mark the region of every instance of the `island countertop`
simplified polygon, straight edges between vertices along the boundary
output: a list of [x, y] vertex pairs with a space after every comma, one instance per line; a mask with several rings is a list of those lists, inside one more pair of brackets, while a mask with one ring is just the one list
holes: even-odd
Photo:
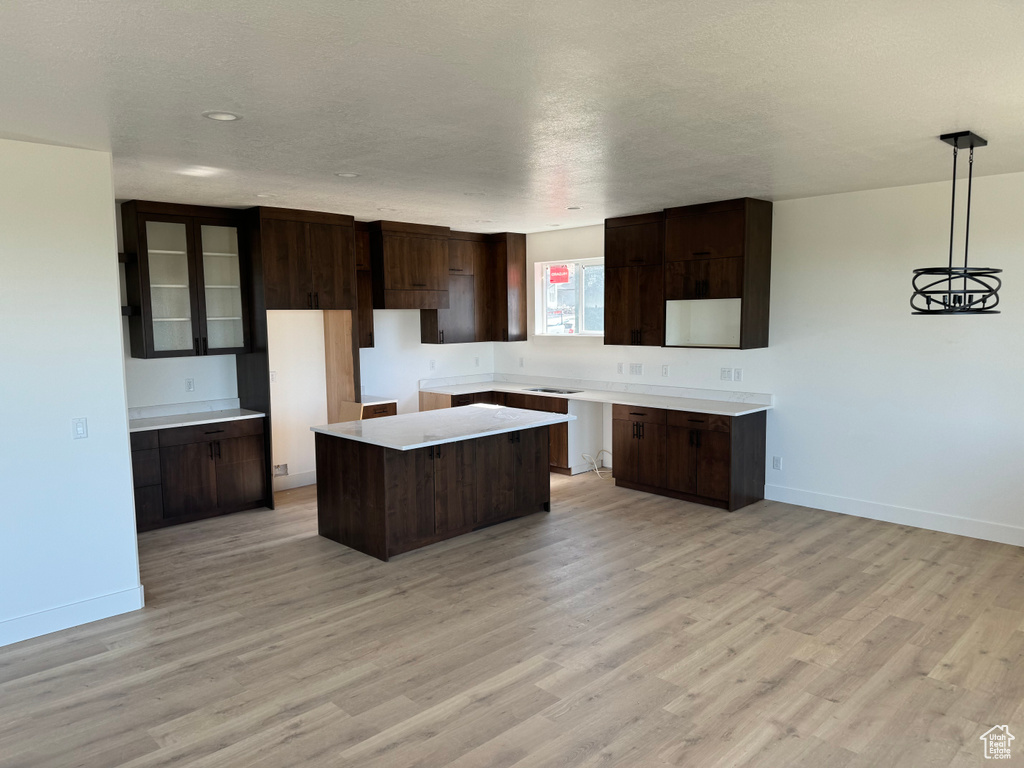
[[460, 407], [398, 415], [387, 418], [338, 423], [311, 427], [311, 431], [322, 434], [403, 451], [562, 423], [574, 420], [575, 416], [482, 404], [474, 404]]

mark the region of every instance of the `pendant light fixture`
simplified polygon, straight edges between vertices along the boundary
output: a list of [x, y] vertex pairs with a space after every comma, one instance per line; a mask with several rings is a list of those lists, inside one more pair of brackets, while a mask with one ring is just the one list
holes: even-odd
[[[948, 266], [916, 269], [914, 273], [911, 306], [916, 315], [965, 314], [998, 314], [996, 307], [999, 302], [998, 292], [1001, 286], [999, 275], [1003, 270], [984, 267], [968, 267], [968, 258], [974, 150], [987, 145], [987, 141], [969, 130], [941, 135], [940, 140], [953, 146], [953, 174], [949, 255]], [[958, 152], [962, 149], [969, 149], [969, 166], [965, 239], [963, 266], [954, 266], [954, 234]]]

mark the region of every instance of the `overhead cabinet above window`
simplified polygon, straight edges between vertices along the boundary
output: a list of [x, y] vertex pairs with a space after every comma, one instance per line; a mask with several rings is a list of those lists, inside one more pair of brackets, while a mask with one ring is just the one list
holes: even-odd
[[126, 292], [130, 309], [129, 330], [132, 357], [141, 358], [175, 357], [242, 353], [248, 349], [249, 313], [246, 288], [242, 281], [250, 274], [239, 241], [239, 211], [138, 201], [130, 201], [122, 204], [122, 230], [125, 255]]

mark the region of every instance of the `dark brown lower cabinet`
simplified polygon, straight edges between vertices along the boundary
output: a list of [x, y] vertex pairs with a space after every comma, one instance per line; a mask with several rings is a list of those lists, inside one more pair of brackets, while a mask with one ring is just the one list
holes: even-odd
[[143, 531], [258, 507], [266, 503], [266, 477], [264, 463], [263, 418], [152, 431], [132, 434], [132, 453], [136, 508], [137, 530]]
[[381, 560], [480, 528], [550, 508], [547, 427], [531, 429], [407, 451], [394, 450], [320, 433], [316, 434], [318, 514], [319, 534]]
[[639, 409], [616, 404], [613, 408], [613, 475], [618, 485], [734, 510], [764, 498], [765, 412], [733, 417], [654, 409]]
[[[568, 400], [538, 395], [511, 392], [504, 394], [504, 402], [500, 404], [510, 407], [554, 413], [568, 413]], [[568, 423], [549, 426], [549, 448], [550, 470], [562, 474], [571, 474], [568, 452]]]

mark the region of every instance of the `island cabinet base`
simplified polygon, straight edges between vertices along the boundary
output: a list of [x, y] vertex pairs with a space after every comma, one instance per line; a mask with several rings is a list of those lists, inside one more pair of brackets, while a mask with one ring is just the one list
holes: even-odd
[[385, 561], [392, 556], [508, 520], [550, 509], [549, 446], [547, 426], [403, 451], [320, 433], [316, 433], [316, 461], [319, 535]]

